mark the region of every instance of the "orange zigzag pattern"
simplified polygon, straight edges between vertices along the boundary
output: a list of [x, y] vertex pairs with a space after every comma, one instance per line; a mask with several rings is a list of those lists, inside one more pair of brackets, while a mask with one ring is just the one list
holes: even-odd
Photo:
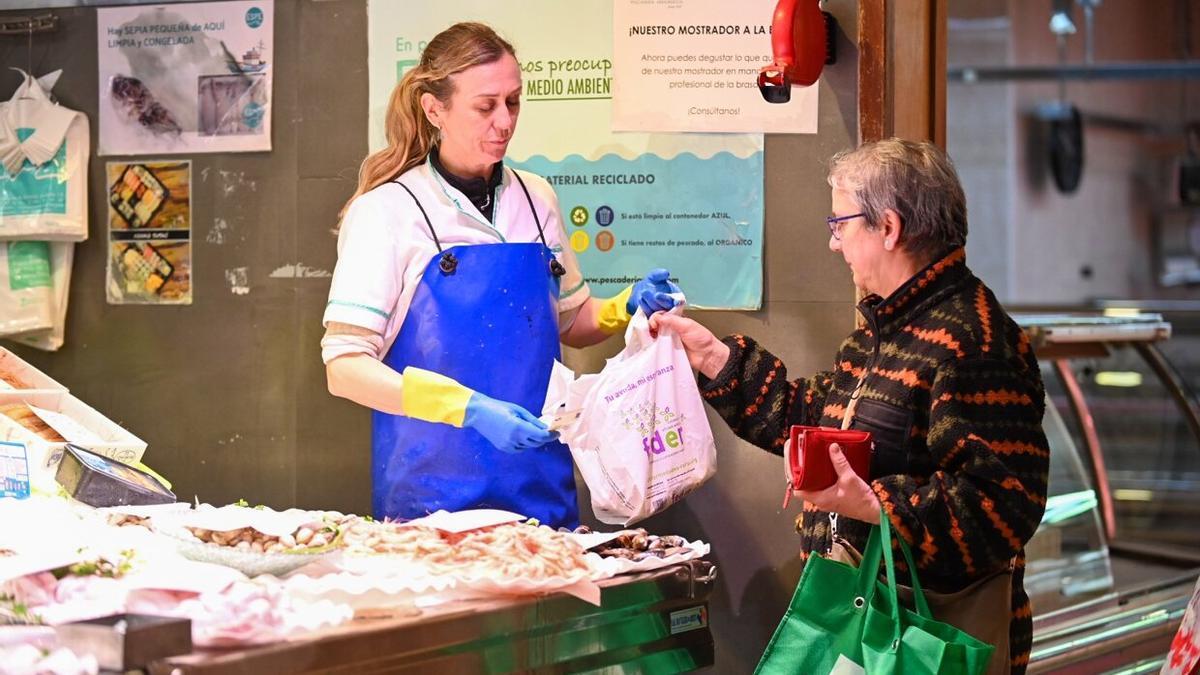
[[913, 535], [909, 529], [892, 516], [894, 515], [894, 507], [890, 500], [890, 493], [877, 481], [872, 481], [871, 486], [890, 518], [892, 524], [898, 533], [908, 542], [914, 542]]
[[958, 520], [953, 514], [952, 509], [950, 512], [951, 528], [950, 532], [952, 537], [959, 549], [968, 575], [974, 574], [975, 570], [972, 557], [965, 542], [965, 536]]
[[863, 368], [853, 366], [850, 361], [842, 361], [839, 365], [841, 370], [844, 372], [848, 372], [857, 378], [862, 376]]
[[983, 330], [983, 339], [982, 352], [989, 352], [992, 339], [992, 331], [990, 309], [986, 300], [985, 286], [981, 283], [977, 288], [975, 306], [981, 326]]
[[917, 373], [911, 369], [887, 370], [876, 367], [871, 371], [888, 379], [902, 383], [908, 386], [927, 390], [931, 389], [931, 384], [920, 379]]
[[1048, 457], [1049, 453], [1048, 449], [1037, 446], [1029, 443], [1018, 441], [993, 441], [987, 444], [994, 453], [1006, 455], [1013, 454], [1028, 454], [1040, 457]]
[[1018, 478], [1012, 477], [1008, 477], [1001, 482], [1001, 487], [1006, 489], [1018, 491], [1024, 494], [1026, 498], [1040, 505], [1045, 506], [1047, 499], [1042, 496], [1028, 493], [1023, 484]]
[[745, 409], [744, 413], [746, 417], [751, 417], [755, 415], [759, 407], [764, 403], [766, 395], [769, 393], [769, 385], [773, 382], [782, 366], [782, 362], [777, 358], [773, 363], [772, 368], [766, 377], [764, 383], [760, 388], [760, 392], [753, 403]]
[[981, 505], [989, 519], [1003, 537], [1007, 540], [1014, 550], [1019, 550], [1023, 543], [1016, 537], [1014, 532], [995, 510], [995, 505], [990, 498], [983, 497], [981, 501]]
[[841, 419], [845, 412], [845, 407], [840, 404], [827, 404], [822, 411], [822, 415], [832, 417], [837, 419]]
[[[1014, 454], [1031, 454], [1040, 457], [1048, 457], [1049, 452], [1047, 448], [1042, 448], [1032, 444], [1020, 441], [989, 441], [973, 433], [967, 436], [966, 440], [971, 440], [979, 442], [985, 445], [993, 453], [1005, 455]], [[965, 441], [960, 439], [959, 446], [963, 445]]]
[[899, 299], [893, 304], [884, 308], [884, 313], [890, 315], [905, 304], [922, 289], [937, 278], [945, 269], [965, 260], [965, 249], [961, 248], [948, 255], [925, 272], [915, 285], [906, 292], [904, 296]]
[[1032, 398], [1027, 394], [1002, 389], [998, 390], [989, 390], [985, 392], [965, 393], [953, 393], [953, 399], [967, 403], [994, 405], [1010, 405], [1014, 404], [1025, 405], [1032, 405]]
[[910, 326], [905, 326], [903, 330], [912, 334], [918, 338], [934, 344], [943, 346], [951, 350], [960, 358], [965, 356], [960, 344], [950, 333], [943, 328], [932, 330], [921, 329]]

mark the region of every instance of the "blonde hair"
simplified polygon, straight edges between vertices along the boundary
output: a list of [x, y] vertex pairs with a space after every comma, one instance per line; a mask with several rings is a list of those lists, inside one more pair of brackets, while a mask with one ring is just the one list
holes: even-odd
[[438, 140], [438, 130], [428, 120], [421, 106], [421, 96], [429, 92], [447, 107], [455, 89], [451, 76], [475, 66], [492, 63], [502, 58], [506, 53], [515, 57], [513, 46], [485, 24], [474, 22], [462, 22], [453, 25], [436, 35], [423, 50], [419, 64], [407, 71], [393, 90], [389, 100], [385, 121], [387, 147], [366, 157], [360, 166], [357, 189], [339, 213], [339, 225], [350, 205], [357, 197], [391, 180], [423, 162]]
[[899, 242], [917, 261], [927, 264], [954, 249], [965, 245], [968, 227], [965, 196], [951, 159], [933, 143], [890, 138], [865, 144], [855, 149], [839, 152], [832, 158], [828, 181], [831, 187], [852, 193], [865, 215], [868, 227], [874, 229], [882, 222], [885, 210], [891, 209], [898, 215], [903, 226]]

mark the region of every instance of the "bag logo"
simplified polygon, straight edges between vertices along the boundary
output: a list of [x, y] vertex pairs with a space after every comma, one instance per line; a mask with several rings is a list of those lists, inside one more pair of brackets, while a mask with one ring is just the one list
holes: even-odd
[[669, 449], [676, 449], [682, 446], [684, 435], [682, 424], [666, 431], [665, 435], [657, 428], [651, 436], [643, 437], [643, 447], [646, 454], [650, 456], [662, 454]]
[[707, 627], [707, 614], [706, 607], [701, 606], [680, 610], [670, 613], [670, 632], [672, 635], [702, 628]]

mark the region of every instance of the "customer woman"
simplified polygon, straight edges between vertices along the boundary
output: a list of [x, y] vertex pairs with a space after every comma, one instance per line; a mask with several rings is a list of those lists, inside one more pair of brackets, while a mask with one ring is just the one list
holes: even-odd
[[837, 447], [831, 453], [840, 478], [834, 486], [818, 492], [801, 492], [806, 507], [797, 521], [802, 559], [829, 551], [835, 532], [862, 551], [871, 524], [879, 522], [881, 504], [892, 525], [914, 549], [922, 585], [937, 591], [955, 591], [1012, 563], [1014, 571], [1011, 605], [995, 610], [1010, 613], [1009, 636], [1011, 671], [1024, 672], [1031, 644], [1031, 612], [1023, 586], [1024, 546], [1037, 528], [1044, 510], [1048, 475], [1048, 446], [1041, 427], [1045, 395], [1036, 359], [1024, 334], [965, 263], [967, 218], [964, 194], [950, 160], [932, 144], [890, 139], [836, 155], [828, 178], [833, 192], [829, 247], [845, 259], [857, 287], [869, 293], [857, 306], [866, 322], [843, 342], [830, 370], [789, 382], [784, 364], [749, 337], [734, 335], [720, 340], [691, 319], [658, 313], [651, 324], [676, 330], [700, 376], [703, 396], [741, 438], [779, 455], [792, 424], [848, 427], [873, 431], [876, 446], [869, 483], [856, 476]]
[[438, 509], [489, 507], [512, 510], [553, 525], [573, 525], [578, 519], [571, 456], [539, 418], [550, 370], [563, 342], [576, 347], [594, 344], [621, 330], [639, 303], [649, 312], [671, 306], [668, 272], [657, 270], [613, 299], [592, 298], [565, 237], [557, 200], [547, 180], [504, 166], [503, 159], [516, 126], [521, 100], [521, 71], [511, 46], [486, 25], [460, 22], [435, 36], [393, 91], [387, 111], [387, 147], [363, 161], [357, 191], [342, 212], [336, 265], [324, 321], [323, 353], [330, 392], [373, 408], [373, 506], [376, 517], [414, 518]]

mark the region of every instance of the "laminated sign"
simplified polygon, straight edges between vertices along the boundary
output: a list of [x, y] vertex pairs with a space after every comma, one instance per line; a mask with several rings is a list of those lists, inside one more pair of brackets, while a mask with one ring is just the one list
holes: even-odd
[[582, 410], [578, 419], [560, 430], [561, 440], [567, 444], [591, 494], [592, 507], [597, 518], [605, 523], [629, 525], [667, 508], [707, 481], [716, 471], [715, 446], [700, 394], [679, 337], [663, 328], [656, 339], [650, 336], [647, 316], [639, 309], [626, 331], [626, 349], [609, 361], [600, 374], [581, 376], [577, 381], [561, 364], [556, 364], [544, 412], [551, 413], [560, 406]]
[[272, 95], [274, 0], [228, 1], [100, 8], [96, 11], [100, 105], [98, 155], [126, 155], [266, 151], [271, 150], [271, 99]]

